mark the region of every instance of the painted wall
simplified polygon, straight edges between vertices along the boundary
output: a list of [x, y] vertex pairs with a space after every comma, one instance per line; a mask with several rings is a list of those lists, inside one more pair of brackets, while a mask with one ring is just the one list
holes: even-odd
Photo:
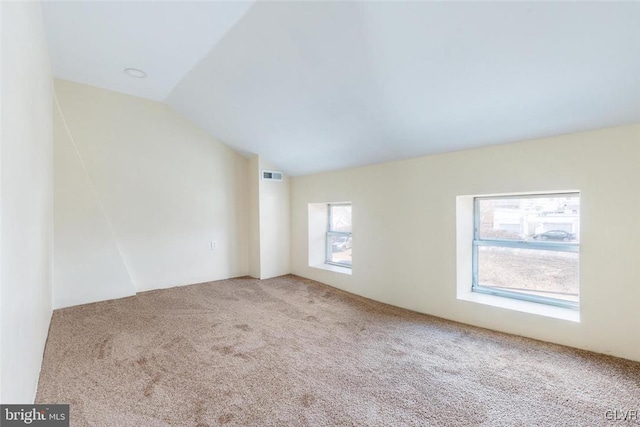
[[[55, 80], [55, 90], [71, 139], [77, 148], [76, 171], [78, 179], [85, 179], [85, 189], [73, 196], [59, 202], [65, 205], [56, 206], [56, 212], [88, 209], [92, 217], [84, 224], [72, 219], [84, 216], [82, 212], [70, 212], [67, 218], [56, 222], [56, 234], [61, 230], [74, 240], [70, 253], [64, 254], [68, 264], [87, 256], [77, 253], [78, 249], [106, 251], [108, 259], [95, 260], [111, 269], [113, 279], [96, 281], [84, 292], [85, 302], [129, 292], [121, 265], [107, 229], [110, 224], [113, 238], [136, 291], [190, 284], [246, 275], [248, 270], [247, 215], [247, 160], [225, 145], [214, 139], [163, 104], [71, 82]], [[73, 281], [55, 283], [56, 291], [72, 295], [83, 277], [85, 282], [92, 283], [96, 272], [75, 270]], [[100, 223], [95, 234], [83, 229], [92, 222]], [[82, 163], [86, 176], [82, 178], [83, 168], [78, 169], [78, 160]], [[63, 159], [55, 167], [67, 167]], [[62, 259], [63, 254], [56, 253], [56, 260]]]
[[248, 198], [249, 220], [249, 226], [248, 230], [249, 234], [249, 247], [248, 272], [251, 277], [260, 278], [261, 265], [260, 252], [260, 168], [260, 161], [259, 156], [255, 155], [249, 159], [248, 172]]
[[67, 128], [60, 108], [56, 104], [54, 114], [54, 228], [55, 232], [54, 247], [54, 308], [64, 307], [97, 301], [135, 295], [135, 288], [131, 280], [105, 212], [97, 193]]
[[5, 403], [33, 403], [52, 310], [53, 214], [52, 73], [46, 44], [40, 2], [0, 2], [1, 16], [2, 59], [1, 74], [1, 132], [0, 195], [1, 217], [0, 365], [0, 402]]
[[[260, 237], [260, 279], [266, 279], [291, 273], [290, 270], [290, 178], [283, 174], [283, 180], [279, 182], [259, 180]], [[278, 170], [277, 167], [259, 158], [260, 175], [262, 170]]]
[[283, 174], [283, 181], [262, 181], [262, 170], [278, 171], [277, 167], [256, 155], [249, 160], [249, 191], [248, 195], [250, 212], [249, 231], [249, 274], [254, 278], [266, 279], [291, 273], [290, 272], [290, 178]]
[[[640, 268], [638, 262], [640, 251], [640, 192], [637, 187], [640, 182], [640, 125], [634, 125], [427, 157], [295, 178], [292, 182], [292, 272], [376, 300], [417, 311], [470, 324], [640, 361], [640, 319], [637, 303], [640, 299]], [[581, 241], [580, 264], [581, 319], [579, 323], [456, 299], [456, 197], [464, 195], [576, 189], [581, 191]], [[349, 275], [308, 267], [308, 203], [351, 200], [353, 204], [353, 272]]]

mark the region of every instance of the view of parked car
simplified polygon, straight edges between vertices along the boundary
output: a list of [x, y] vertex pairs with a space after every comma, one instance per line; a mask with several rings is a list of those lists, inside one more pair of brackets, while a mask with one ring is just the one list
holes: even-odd
[[562, 230], [551, 230], [541, 233], [536, 234], [532, 237], [537, 240], [545, 240], [566, 241], [576, 240], [576, 234], [567, 232]]
[[344, 237], [338, 237], [332, 244], [332, 251], [335, 252], [342, 252], [352, 247], [352, 238], [347, 236], [342, 236]]

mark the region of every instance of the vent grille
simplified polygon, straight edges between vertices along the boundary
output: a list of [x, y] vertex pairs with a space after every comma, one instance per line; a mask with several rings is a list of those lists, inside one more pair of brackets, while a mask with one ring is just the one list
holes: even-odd
[[262, 180], [271, 181], [282, 181], [283, 177], [283, 173], [278, 171], [262, 170]]

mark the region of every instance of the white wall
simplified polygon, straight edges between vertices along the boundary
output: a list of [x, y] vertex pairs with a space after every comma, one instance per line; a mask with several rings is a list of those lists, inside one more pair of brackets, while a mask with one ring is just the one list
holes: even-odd
[[1, 161], [0, 174], [1, 238], [0, 401], [5, 404], [33, 402], [52, 310], [53, 221], [52, 98], [52, 75], [43, 27], [40, 2], [1, 2], [2, 67], [1, 100]]
[[[420, 158], [322, 174], [292, 178], [292, 272], [351, 292], [394, 305], [466, 323], [640, 361], [640, 320], [637, 303], [640, 299], [638, 256], [640, 252], [640, 192], [638, 188], [640, 181], [640, 126], [636, 125]], [[579, 323], [460, 300], [456, 299], [456, 197], [464, 195], [561, 190], [576, 189], [581, 191], [581, 319]], [[308, 204], [351, 199], [353, 206], [353, 267], [352, 276], [308, 267]]]
[[248, 229], [249, 235], [248, 274], [255, 278], [260, 278], [261, 259], [260, 258], [260, 179], [260, 158], [256, 155], [249, 159], [248, 172], [248, 196], [249, 224]]
[[283, 181], [268, 181], [262, 180], [262, 170], [278, 171], [277, 167], [256, 155], [249, 160], [249, 191], [248, 195], [250, 212], [249, 229], [249, 274], [254, 278], [266, 279], [291, 273], [290, 272], [290, 178], [283, 174]]
[[[247, 218], [247, 160], [225, 145], [212, 138], [163, 104], [71, 82], [55, 80], [55, 89], [69, 132], [87, 176], [83, 178], [76, 159], [76, 179], [85, 179], [85, 189], [60, 202], [66, 206], [56, 206], [56, 211], [88, 209], [93, 218], [86, 223], [78, 223], [73, 219], [82, 216], [81, 212], [70, 212], [67, 219], [56, 220], [56, 234], [62, 230], [75, 240], [72, 249], [95, 250], [96, 246], [107, 252], [107, 258], [95, 262], [121, 271], [111, 271], [115, 279], [111, 282], [104, 280], [92, 282], [95, 272], [77, 270], [73, 281], [55, 283], [56, 295], [64, 290], [69, 296], [74, 293], [83, 277], [94, 289], [85, 289], [86, 302], [98, 299], [105, 295], [117, 296], [122, 291], [127, 292], [126, 279], [105, 226], [109, 224], [131, 281], [137, 291], [182, 285], [246, 275], [248, 270]], [[86, 233], [84, 229], [92, 220], [100, 223], [96, 234]], [[66, 253], [66, 263], [84, 259], [85, 255]], [[56, 156], [56, 167], [66, 167], [65, 160]], [[214, 251], [209, 248], [212, 239], [218, 245]], [[56, 260], [62, 259], [62, 254], [56, 252]]]
[[[266, 279], [283, 275], [290, 273], [290, 178], [283, 174], [283, 180], [279, 182], [259, 180], [260, 241], [260, 279]], [[278, 170], [277, 167], [259, 158], [260, 176], [262, 170]]]
[[135, 288], [132, 282], [100, 200], [67, 128], [61, 111], [56, 104], [54, 114], [54, 228], [55, 232], [54, 247], [54, 307], [64, 307], [97, 301], [129, 296], [135, 294]]

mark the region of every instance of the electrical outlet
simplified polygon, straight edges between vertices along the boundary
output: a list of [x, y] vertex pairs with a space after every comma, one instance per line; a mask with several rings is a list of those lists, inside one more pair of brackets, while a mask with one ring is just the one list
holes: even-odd
[[213, 240], [211, 240], [210, 243], [210, 250], [213, 251], [217, 250], [217, 241]]

